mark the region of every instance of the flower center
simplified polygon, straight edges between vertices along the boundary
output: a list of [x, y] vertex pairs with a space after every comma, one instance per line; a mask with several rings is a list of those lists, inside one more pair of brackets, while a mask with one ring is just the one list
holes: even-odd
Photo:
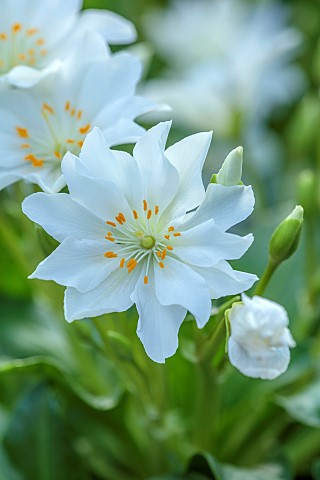
[[146, 249], [152, 249], [155, 245], [155, 239], [151, 236], [146, 236], [141, 239], [141, 246]]
[[36, 65], [42, 67], [43, 59], [48, 53], [46, 48], [44, 48], [46, 41], [40, 33], [38, 28], [26, 28], [19, 22], [12, 24], [8, 31], [0, 31], [0, 74], [6, 73], [15, 66], [20, 65], [27, 65], [32, 66]]
[[159, 206], [155, 205], [153, 208], [149, 208], [148, 202], [144, 199], [139, 209], [132, 211], [132, 217], [128, 220], [122, 212], [115, 216], [114, 220], [108, 220], [106, 223], [110, 229], [105, 237], [113, 245], [113, 249], [104, 253], [105, 258], [110, 259], [119, 258], [119, 268], [127, 267], [127, 272], [130, 273], [141, 263], [145, 273], [144, 278], [144, 283], [148, 284], [148, 272], [151, 264], [157, 264], [162, 270], [165, 266], [165, 259], [168, 255], [172, 255], [174, 248], [172, 244], [183, 234], [176, 232], [174, 226], [169, 226], [167, 229], [159, 228], [158, 223]]
[[59, 160], [69, 151], [75, 155], [79, 154], [83, 144], [85, 137], [91, 128], [90, 123], [82, 124], [83, 111], [75, 108], [71, 105], [70, 101], [67, 101], [64, 106], [63, 117], [58, 116], [55, 110], [52, 106], [45, 102], [42, 104], [41, 113], [49, 134], [50, 142], [46, 139], [38, 140], [39, 135], [30, 135], [27, 128], [20, 126], [16, 126], [16, 135], [23, 141], [20, 146], [24, 153], [23, 160], [31, 162], [33, 167], [41, 167], [46, 163], [52, 162], [56, 163]]

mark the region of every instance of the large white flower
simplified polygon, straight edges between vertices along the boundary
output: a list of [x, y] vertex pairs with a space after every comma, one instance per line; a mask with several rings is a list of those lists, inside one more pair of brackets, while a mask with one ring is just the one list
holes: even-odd
[[[255, 275], [234, 271], [226, 260], [240, 258], [252, 243], [252, 235], [241, 237], [225, 231], [245, 219], [253, 209], [254, 199], [251, 187], [210, 184], [205, 193], [201, 178], [201, 171], [211, 139], [211, 133], [201, 133], [188, 137], [165, 150], [165, 146], [171, 123], [160, 123], [147, 132], [136, 144], [132, 157], [127, 153], [110, 150], [98, 128], [87, 136], [79, 159], [68, 152], [61, 165], [71, 194], [55, 194], [35, 193], [23, 202], [23, 211], [62, 244], [41, 263], [31, 277], [52, 280], [68, 287], [65, 296], [65, 316], [69, 322], [81, 318], [126, 310], [135, 302], [139, 313], [138, 334], [148, 355], [157, 362], [163, 362], [177, 350], [179, 328], [188, 310], [193, 314], [199, 327], [203, 327], [210, 317], [211, 299], [243, 291], [249, 288], [256, 279]], [[185, 214], [199, 205], [196, 211]]]
[[[108, 57], [98, 54], [96, 59], [81, 61], [84, 51], [73, 57], [57, 72], [51, 74], [29, 90], [0, 90], [0, 189], [5, 187], [20, 179], [35, 183], [48, 192], [58, 192], [65, 184], [61, 170], [61, 161], [67, 150], [78, 155], [86, 135], [94, 126], [100, 127], [109, 145], [131, 142], [135, 142], [145, 130], [135, 123], [134, 119], [153, 108], [153, 102], [134, 95], [136, 85], [141, 73], [141, 65], [137, 59], [127, 53], [122, 53]], [[90, 37], [88, 44], [96, 45], [96, 39]]]
[[229, 319], [231, 327], [231, 334], [228, 344], [228, 352], [230, 361], [240, 372], [249, 377], [267, 379], [274, 379], [287, 370], [290, 360], [290, 348], [294, 347], [295, 343], [288, 328], [288, 316], [286, 310], [280, 305], [272, 301], [256, 296], [251, 299], [244, 294], [242, 296], [242, 303], [238, 303], [233, 306], [229, 313]]
[[256, 5], [244, 0], [188, 0], [182, 1], [172, 1], [168, 10], [154, 12], [145, 17], [145, 29], [156, 50], [168, 64], [168, 69], [162, 78], [148, 81], [144, 93], [159, 101], [168, 103], [172, 108], [175, 121], [188, 128], [212, 128], [221, 135], [229, 136], [233, 131], [246, 123], [261, 120], [277, 105], [289, 101], [301, 90], [302, 74], [290, 62], [300, 41], [298, 32], [286, 26], [286, 16], [284, 10], [278, 5], [265, 3]]
[[112, 12], [97, 10], [87, 10], [81, 13], [82, 0], [1, 0], [0, 31], [0, 85], [9, 84], [20, 87], [28, 87], [34, 84], [59, 65], [73, 51], [78, 48], [81, 37], [87, 31], [98, 33], [105, 42], [118, 44], [129, 43], [135, 39], [135, 30], [131, 23]]

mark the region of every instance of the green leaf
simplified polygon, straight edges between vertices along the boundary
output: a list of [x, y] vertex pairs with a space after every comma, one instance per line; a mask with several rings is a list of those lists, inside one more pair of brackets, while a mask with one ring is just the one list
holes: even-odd
[[320, 428], [320, 381], [318, 378], [317, 381], [306, 387], [301, 391], [293, 395], [289, 396], [279, 395], [276, 399], [277, 403], [284, 408], [289, 415], [300, 422], [308, 426]]
[[67, 429], [61, 413], [63, 409], [59, 398], [53, 388], [45, 384], [40, 384], [27, 393], [15, 409], [7, 430], [4, 443], [13, 464], [26, 478], [34, 480], [83, 480], [87, 479], [81, 460], [74, 451], [71, 440], [71, 433]]
[[238, 467], [218, 462], [210, 453], [205, 452], [200, 454], [195, 455], [190, 462], [189, 469], [190, 472], [204, 473], [208, 478], [216, 480], [289, 480], [292, 478], [284, 465], [274, 463], [259, 465], [255, 467], [248, 468], [242, 467]]
[[315, 460], [312, 466], [312, 472], [314, 480], [320, 480], [320, 459], [316, 459], [318, 460]]

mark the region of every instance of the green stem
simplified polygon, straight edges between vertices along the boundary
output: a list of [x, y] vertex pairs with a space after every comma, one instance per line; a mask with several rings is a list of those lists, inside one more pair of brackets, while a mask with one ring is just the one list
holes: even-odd
[[269, 257], [268, 263], [266, 268], [259, 282], [258, 283], [254, 292], [254, 295], [262, 295], [268, 284], [272, 276], [278, 265], [278, 263], [276, 263]]

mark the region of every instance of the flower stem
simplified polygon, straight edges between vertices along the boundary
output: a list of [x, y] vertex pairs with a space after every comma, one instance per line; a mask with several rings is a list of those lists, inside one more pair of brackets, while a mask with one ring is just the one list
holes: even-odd
[[258, 283], [256, 288], [254, 292], [254, 295], [262, 295], [266, 288], [272, 276], [278, 265], [278, 263], [274, 262], [269, 256], [269, 260], [266, 268], [259, 282]]

